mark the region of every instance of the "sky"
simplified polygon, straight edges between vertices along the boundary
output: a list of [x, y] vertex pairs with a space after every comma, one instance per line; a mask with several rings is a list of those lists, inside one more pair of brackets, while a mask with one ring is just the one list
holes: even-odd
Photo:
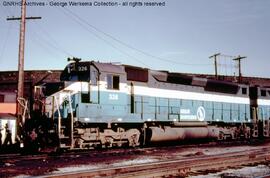
[[[218, 73], [225, 75], [238, 75], [236, 64], [232, 59], [239, 55], [247, 57], [241, 63], [242, 75], [246, 76], [265, 77], [270, 78], [269, 62], [270, 38], [270, 0], [264, 0], [257, 1], [251, 0], [201, 0], [111, 0], [102, 2], [117, 2], [118, 6], [79, 6], [73, 7], [68, 5], [64, 7], [52, 5], [56, 3], [60, 4], [69, 1], [65, 0], [27, 0], [27, 2], [34, 2], [45, 3], [45, 6], [27, 6], [27, 16], [41, 16], [41, 20], [27, 20], [26, 27], [25, 56], [25, 70], [40, 70], [63, 69], [67, 64], [67, 57], [78, 57], [85, 61], [90, 60], [119, 63], [160, 70], [184, 73], [193, 73], [214, 74], [214, 65], [213, 60], [208, 57], [216, 53], [222, 53], [218, 58]], [[17, 70], [18, 60], [19, 28], [19, 21], [6, 21], [7, 17], [19, 17], [21, 12], [19, 5], [7, 5], [7, 2], [19, 2], [19, 0], [0, 0], [0, 71]], [[123, 6], [122, 2], [161, 2], [165, 6], [143, 6]], [[89, 0], [72, 0], [76, 2], [96, 2]]]

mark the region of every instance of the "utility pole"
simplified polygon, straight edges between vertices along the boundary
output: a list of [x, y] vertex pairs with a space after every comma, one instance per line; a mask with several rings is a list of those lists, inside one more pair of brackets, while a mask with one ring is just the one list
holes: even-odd
[[241, 68], [241, 60], [247, 57], [243, 56], [241, 58], [240, 54], [239, 56], [233, 59], [233, 60], [238, 61], [238, 66], [239, 72], [238, 70], [239, 78], [238, 82], [241, 83], [242, 79]]
[[217, 56], [221, 55], [219, 54], [221, 53], [217, 53], [209, 57], [210, 59], [213, 58], [214, 58], [215, 72], [215, 78], [218, 79], [217, 65]]
[[21, 17], [17, 17], [7, 18], [8, 22], [10, 20], [20, 20], [20, 30], [19, 45], [18, 64], [18, 82], [17, 101], [17, 117], [19, 118], [18, 122], [21, 126], [22, 125], [24, 124], [23, 116], [24, 111], [23, 110], [23, 105], [22, 107], [19, 101], [23, 99], [24, 97], [24, 57], [25, 39], [25, 35], [26, 19], [41, 19], [41, 17], [26, 17], [26, 0], [21, 0], [22, 5], [21, 6]]

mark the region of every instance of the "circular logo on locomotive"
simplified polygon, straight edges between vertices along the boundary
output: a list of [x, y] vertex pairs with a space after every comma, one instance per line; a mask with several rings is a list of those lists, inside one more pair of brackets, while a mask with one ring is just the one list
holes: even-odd
[[199, 106], [201, 107], [198, 107], [197, 112], [197, 119], [200, 121], [204, 121], [205, 117], [205, 110], [203, 106]]

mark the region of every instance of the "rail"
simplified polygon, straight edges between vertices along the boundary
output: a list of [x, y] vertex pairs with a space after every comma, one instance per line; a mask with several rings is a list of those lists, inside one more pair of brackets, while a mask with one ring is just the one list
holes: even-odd
[[217, 155], [205, 155], [197, 156], [190, 158], [186, 158], [178, 159], [148, 163], [134, 165], [114, 167], [108, 168], [98, 169], [86, 171], [75, 172], [45, 176], [43, 177], [64, 178], [69, 177], [73, 178], [78, 177], [117, 177], [121, 178], [134, 177], [151, 177], [174, 176], [184, 176], [192, 174], [197, 174], [201, 171], [210, 170], [217, 170], [236, 167], [246, 165], [262, 163], [270, 161], [270, 148], [266, 147], [261, 148], [255, 148], [245, 152], [240, 151], [228, 153]]

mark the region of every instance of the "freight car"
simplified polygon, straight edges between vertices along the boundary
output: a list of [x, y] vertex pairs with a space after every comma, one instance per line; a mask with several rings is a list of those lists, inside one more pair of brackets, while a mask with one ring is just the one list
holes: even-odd
[[256, 138], [260, 136], [269, 137], [270, 95], [270, 89], [246, 85], [189, 76], [171, 72], [154, 70], [125, 65], [90, 61], [84, 62], [77, 60], [68, 64], [61, 75], [61, 79], [64, 83], [64, 88], [46, 98], [45, 113], [47, 118], [55, 125], [59, 146], [68, 149], [82, 149], [95, 147], [132, 146], [139, 146], [150, 142], [173, 141], [179, 141], [191, 139], [202, 139], [207, 138], [221, 140], [246, 138], [244, 139]]

